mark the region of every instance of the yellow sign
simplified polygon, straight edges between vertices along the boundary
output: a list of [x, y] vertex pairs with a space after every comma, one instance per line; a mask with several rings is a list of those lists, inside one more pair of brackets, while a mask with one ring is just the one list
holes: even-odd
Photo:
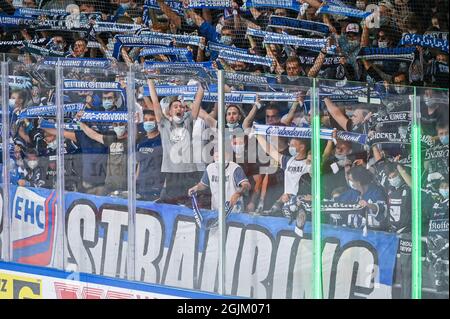
[[41, 280], [33, 278], [13, 275], [0, 272], [0, 299], [42, 299], [42, 289]]

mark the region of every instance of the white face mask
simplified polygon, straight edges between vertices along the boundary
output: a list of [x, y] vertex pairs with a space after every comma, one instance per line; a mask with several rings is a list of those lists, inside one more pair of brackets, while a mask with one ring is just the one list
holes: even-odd
[[381, 48], [387, 48], [388, 46], [388, 42], [386, 41], [379, 41], [378, 43], [378, 47]]
[[38, 161], [36, 160], [28, 160], [27, 163], [28, 166], [32, 169], [36, 168], [38, 165]]
[[228, 123], [226, 124], [228, 128], [233, 129], [239, 126], [239, 123], [237, 122], [233, 123]]
[[16, 99], [9, 99], [8, 103], [10, 108], [14, 108], [15, 107]]
[[347, 160], [347, 156], [345, 155], [343, 155], [335, 154], [335, 156], [337, 160], [336, 164], [340, 167], [344, 167]]
[[57, 148], [57, 143], [56, 138], [55, 140], [49, 143], [47, 143], [48, 148], [53, 149], [53, 150]]
[[397, 188], [402, 185], [402, 180], [400, 176], [397, 176], [393, 178], [388, 178], [390, 185], [396, 188]]
[[295, 147], [291, 146], [289, 148], [289, 152], [291, 156], [296, 156], [298, 153]]
[[395, 91], [399, 94], [402, 94], [406, 92], [407, 89], [408, 88], [403, 86], [397, 85], [394, 86]]
[[237, 145], [232, 145], [232, 148], [235, 154], [242, 155], [244, 153], [245, 149], [245, 145], [243, 144], [235, 144]]
[[226, 35], [222, 35], [220, 39], [221, 42], [226, 45], [231, 45], [233, 42], [233, 40], [231, 36]]
[[216, 32], [220, 34], [223, 27], [223, 25], [219, 23], [219, 24], [216, 25]]
[[172, 118], [175, 123], [178, 124], [182, 124], [184, 121], [184, 117], [173, 116]]
[[348, 183], [349, 187], [355, 190], [357, 190], [357, 188], [355, 186], [354, 182], [350, 180], [348, 180]]
[[114, 129], [114, 130], [118, 137], [120, 137], [124, 135], [126, 131], [126, 127], [124, 126], [117, 126], [112, 128]]

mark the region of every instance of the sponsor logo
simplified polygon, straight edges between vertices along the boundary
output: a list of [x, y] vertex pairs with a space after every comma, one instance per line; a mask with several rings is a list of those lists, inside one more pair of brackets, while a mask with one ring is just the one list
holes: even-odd
[[42, 299], [42, 289], [41, 280], [28, 277], [12, 275], [8, 274], [0, 273], [0, 299]]

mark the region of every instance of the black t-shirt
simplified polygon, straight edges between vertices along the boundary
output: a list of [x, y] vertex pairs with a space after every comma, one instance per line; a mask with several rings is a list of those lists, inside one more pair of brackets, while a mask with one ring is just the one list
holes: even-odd
[[137, 194], [143, 195], [147, 192], [159, 190], [163, 187], [165, 176], [165, 174], [161, 172], [162, 158], [163, 151], [160, 134], [155, 137], [150, 139], [146, 136], [144, 136], [137, 142], [136, 156], [136, 160], [139, 165], [139, 174], [137, 178]]
[[82, 169], [83, 181], [95, 186], [104, 184], [106, 176], [107, 154], [108, 148], [102, 144], [95, 141], [88, 137], [84, 132], [80, 130], [81, 131], [75, 131], [76, 138], [81, 148], [83, 162]]

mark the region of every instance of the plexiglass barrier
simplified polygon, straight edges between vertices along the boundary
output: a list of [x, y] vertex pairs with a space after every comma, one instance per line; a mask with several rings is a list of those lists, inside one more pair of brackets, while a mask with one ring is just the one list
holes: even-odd
[[397, 85], [356, 83], [308, 78], [274, 77], [253, 73], [219, 72], [205, 64], [187, 66], [182, 63], [146, 63], [144, 69], [119, 63], [92, 61], [76, 66], [69, 60], [46, 59], [39, 62], [13, 58], [2, 64], [2, 165], [2, 215], [0, 223], [1, 260], [151, 283], [250, 298], [448, 298], [448, 91]]

